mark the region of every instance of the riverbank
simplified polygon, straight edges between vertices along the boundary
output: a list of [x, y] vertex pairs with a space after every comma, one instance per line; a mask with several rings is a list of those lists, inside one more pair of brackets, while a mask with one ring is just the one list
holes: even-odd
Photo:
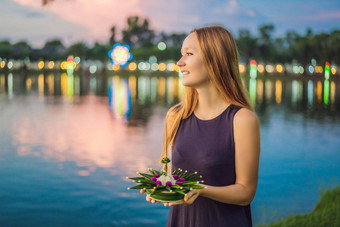
[[336, 188], [323, 192], [321, 198], [315, 207], [312, 212], [304, 215], [295, 215], [287, 217], [280, 221], [269, 225], [257, 225], [257, 227], [280, 227], [278, 226], [293, 227], [305, 226], [314, 227], [325, 227], [340, 226], [340, 186], [337, 186]]

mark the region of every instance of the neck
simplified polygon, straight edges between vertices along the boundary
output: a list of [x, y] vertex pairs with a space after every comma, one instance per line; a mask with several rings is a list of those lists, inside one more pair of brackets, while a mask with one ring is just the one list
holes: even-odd
[[213, 84], [210, 83], [208, 86], [200, 87], [202, 88], [197, 88], [197, 91], [199, 95], [199, 99], [197, 107], [196, 106], [195, 112], [201, 113], [202, 115], [206, 115], [213, 114], [220, 111], [225, 109], [229, 104], [221, 95]]

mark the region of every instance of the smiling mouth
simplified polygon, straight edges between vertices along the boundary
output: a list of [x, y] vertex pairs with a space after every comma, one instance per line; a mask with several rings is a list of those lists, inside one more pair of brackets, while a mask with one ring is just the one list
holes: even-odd
[[188, 75], [190, 73], [186, 71], [181, 74], [183, 75]]

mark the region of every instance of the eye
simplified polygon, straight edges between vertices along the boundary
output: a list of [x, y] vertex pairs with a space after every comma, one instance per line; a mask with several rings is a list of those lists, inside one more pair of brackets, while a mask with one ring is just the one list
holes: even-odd
[[188, 55], [192, 55], [193, 54], [189, 52], [185, 53]]

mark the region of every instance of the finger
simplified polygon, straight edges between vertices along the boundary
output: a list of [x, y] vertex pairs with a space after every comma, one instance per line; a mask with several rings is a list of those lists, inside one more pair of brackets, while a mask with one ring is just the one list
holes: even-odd
[[152, 199], [151, 202], [154, 204], [156, 201]]
[[146, 199], [149, 203], [151, 200], [152, 199], [148, 196], [146, 196]]
[[181, 202], [171, 202], [173, 203], [168, 203], [169, 206], [177, 205], [181, 205], [185, 203]]
[[183, 200], [186, 202], [197, 194], [197, 192], [193, 190], [194, 191], [190, 191], [184, 196]]
[[147, 190], [141, 189], [140, 192], [142, 194], [144, 194], [146, 191]]

